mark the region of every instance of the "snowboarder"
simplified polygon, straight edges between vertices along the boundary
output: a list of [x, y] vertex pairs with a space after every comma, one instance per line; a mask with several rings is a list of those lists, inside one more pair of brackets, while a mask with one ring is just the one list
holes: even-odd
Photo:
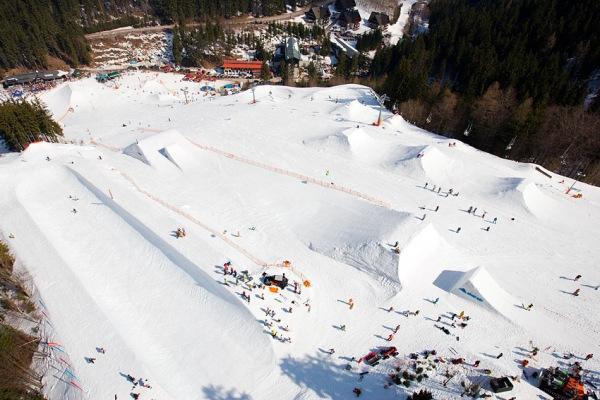
[[86, 357], [86, 361], [91, 364], [94, 364], [96, 360], [96, 358]]
[[574, 281], [578, 281], [582, 276], [583, 275], [577, 275], [574, 279]]

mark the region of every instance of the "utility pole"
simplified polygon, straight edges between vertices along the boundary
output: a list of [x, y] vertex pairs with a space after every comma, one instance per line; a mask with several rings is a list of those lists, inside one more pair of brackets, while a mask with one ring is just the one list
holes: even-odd
[[381, 116], [382, 118], [382, 112], [385, 107], [384, 102], [385, 104], [385, 101], [389, 100], [389, 97], [385, 94], [380, 95], [382, 96], [376, 96], [380, 106], [379, 115], [376, 123], [373, 124], [376, 126], [380, 126], [382, 121]]

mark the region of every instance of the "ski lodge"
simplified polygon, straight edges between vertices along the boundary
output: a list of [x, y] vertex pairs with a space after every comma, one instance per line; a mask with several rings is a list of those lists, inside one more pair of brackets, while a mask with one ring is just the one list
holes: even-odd
[[223, 66], [224, 74], [227, 75], [232, 75], [246, 73], [250, 73], [255, 77], [259, 77], [261, 72], [262, 66], [262, 61], [255, 61], [237, 60], [224, 60]]

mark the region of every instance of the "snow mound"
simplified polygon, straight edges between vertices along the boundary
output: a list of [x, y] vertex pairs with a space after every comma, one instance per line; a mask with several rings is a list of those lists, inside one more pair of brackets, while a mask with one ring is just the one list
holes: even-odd
[[343, 113], [349, 121], [358, 122], [369, 124], [376, 122], [378, 115], [379, 111], [371, 107], [364, 104], [357, 100], [354, 100], [349, 103], [343, 106]]
[[491, 195], [516, 208], [520, 208], [538, 217], [545, 218], [556, 216], [558, 210], [560, 210], [563, 206], [558, 199], [553, 198], [551, 193], [546, 193], [534, 182], [528, 179], [515, 177], [506, 177], [493, 180], [489, 185], [486, 194]]
[[135, 158], [152, 167], [158, 170], [171, 170], [175, 167], [181, 170], [189, 169], [193, 164], [193, 158], [188, 150], [190, 143], [177, 130], [168, 130], [141, 140], [126, 147], [123, 151], [123, 153]]
[[148, 92], [152, 94], [156, 94], [167, 93], [169, 92], [165, 86], [161, 83], [155, 80], [148, 80], [143, 84], [142, 89], [143, 92]]
[[[400, 226], [408, 218], [409, 214], [374, 206], [359, 200], [335, 205], [318, 203], [307, 206], [302, 210], [298, 210], [298, 223], [295, 228], [296, 233], [300, 240], [311, 250], [370, 274], [376, 278], [399, 289], [400, 285], [398, 278], [398, 257], [387, 244], [392, 242], [396, 236]], [[333, 227], [326, 230], [322, 227]], [[316, 225], [313, 221], [320, 221]]]
[[346, 135], [342, 133], [335, 134], [316, 137], [303, 140], [303, 144], [308, 147], [312, 148], [318, 151], [328, 152], [342, 154], [347, 153], [350, 147], [350, 144]]
[[430, 179], [439, 182], [448, 181], [452, 181], [452, 172], [456, 164], [454, 160], [435, 147], [429, 147], [422, 153], [421, 162], [421, 166], [426, 176]]
[[45, 103], [48, 109], [57, 120], [61, 120], [68, 111], [71, 106], [73, 92], [71, 87], [68, 83], [57, 87], [56, 88], [45, 93], [42, 97], [43, 102]]
[[435, 281], [434, 284], [444, 290], [452, 294], [463, 298], [473, 302], [478, 305], [505, 315], [512, 314], [518, 301], [503, 289], [488, 272], [484, 267], [478, 267], [467, 271], [443, 271]]
[[425, 283], [431, 283], [443, 268], [442, 261], [454, 253], [454, 249], [444, 240], [436, 229], [430, 223], [427, 226], [413, 235], [401, 249], [401, 253], [399, 259], [398, 278], [403, 287], [410, 287], [414, 285], [422, 285]]

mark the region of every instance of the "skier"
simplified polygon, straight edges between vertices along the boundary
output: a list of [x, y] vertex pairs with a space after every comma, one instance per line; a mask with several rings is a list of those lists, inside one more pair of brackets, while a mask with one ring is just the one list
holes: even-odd
[[527, 307], [523, 307], [528, 311], [531, 311], [532, 307], [533, 309], [533, 305], [531, 302]]
[[487, 213], [488, 212], [484, 211], [481, 217], [483, 219], [484, 219]]
[[439, 204], [438, 207], [437, 205], [434, 211], [437, 212], [438, 212], [439, 208]]
[[497, 217], [494, 217], [493, 222], [495, 225], [497, 221]]
[[585, 357], [585, 359], [586, 361], [591, 359], [593, 358], [593, 354], [591, 352], [589, 355], [588, 353]]
[[488, 232], [490, 231], [490, 226], [487, 226], [484, 230]]
[[351, 297], [348, 302], [349, 308], [351, 310], [353, 309], [354, 305], [353, 299]]
[[503, 355], [502, 351], [501, 353], [498, 354], [498, 356], [496, 356], [496, 359], [500, 359]]
[[76, 212], [78, 211], [74, 208], [70, 211], [74, 214], [78, 213]]
[[424, 188], [427, 188], [428, 186], [428, 182], [426, 182], [424, 186]]
[[461, 227], [458, 227], [456, 231], [457, 234], [461, 231]]
[[574, 281], [578, 281], [582, 276], [583, 275], [577, 275], [574, 279]]
[[393, 311], [393, 306], [390, 306], [388, 310], [387, 308], [387, 311], [388, 313]]
[[359, 397], [362, 393], [362, 390], [360, 388], [356, 387], [353, 389], [353, 393], [357, 396], [355, 397]]
[[473, 206], [469, 206], [468, 213], [471, 214], [473, 210]]
[[480, 361], [481, 360], [476, 360], [473, 365], [474, 368], [475, 366], [475, 368], [479, 367]]
[[395, 334], [397, 333], [400, 327], [399, 323], [394, 329], [393, 332]]
[[438, 195], [440, 193], [441, 189], [441, 187], [439, 187], [437, 191]]
[[432, 303], [435, 305], [437, 305], [438, 301], [439, 301], [439, 297], [437, 297]]
[[328, 353], [330, 354], [328, 355], [333, 355], [335, 352], [334, 348], [330, 348]]
[[394, 334], [392, 333], [390, 334], [389, 335], [387, 339], [386, 339], [388, 342], [393, 340], [394, 336]]
[[579, 288], [575, 290], [575, 291], [571, 294], [575, 296], [579, 296], [580, 289]]
[[97, 347], [97, 352], [103, 354], [105, 354], [105, 349], [102, 347], [98, 348]]

